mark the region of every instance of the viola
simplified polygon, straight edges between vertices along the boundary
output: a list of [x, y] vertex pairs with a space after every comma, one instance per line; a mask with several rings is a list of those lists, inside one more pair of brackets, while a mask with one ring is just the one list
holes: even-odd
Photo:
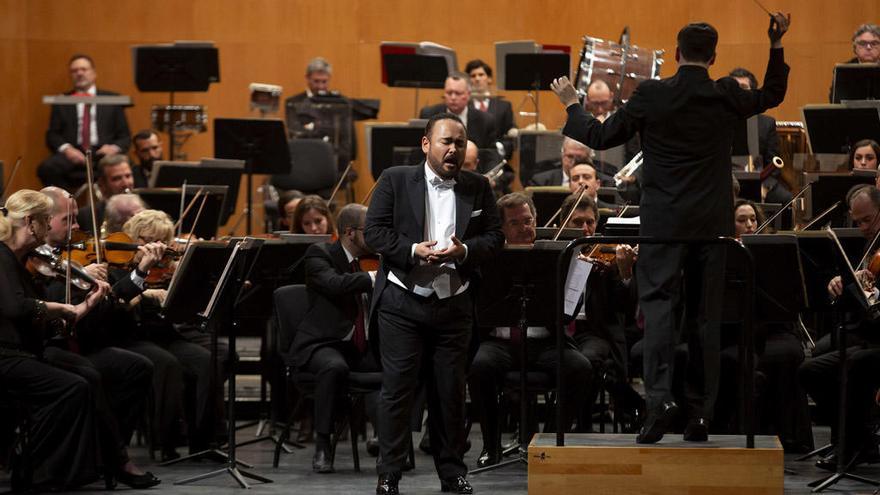
[[91, 276], [87, 274], [80, 263], [63, 259], [57, 254], [47, 245], [43, 245], [38, 247], [28, 254], [27, 267], [30, 273], [35, 276], [40, 276], [48, 278], [58, 278], [67, 280], [69, 271], [69, 279], [71, 284], [81, 290], [86, 291], [90, 290], [95, 286], [96, 282]]

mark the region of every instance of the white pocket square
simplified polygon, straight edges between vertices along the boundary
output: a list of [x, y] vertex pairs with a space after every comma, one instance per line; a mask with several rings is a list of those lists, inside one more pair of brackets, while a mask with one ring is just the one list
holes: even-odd
[[473, 218], [478, 216], [482, 214], [482, 209], [478, 210], [475, 210], [471, 213], [470, 217]]

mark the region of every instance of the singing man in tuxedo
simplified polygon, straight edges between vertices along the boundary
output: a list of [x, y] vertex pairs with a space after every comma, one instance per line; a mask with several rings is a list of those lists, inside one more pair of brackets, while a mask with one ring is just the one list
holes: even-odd
[[[102, 157], [128, 152], [130, 142], [130, 133], [123, 106], [115, 106], [78, 104], [76, 105], [52, 105], [51, 110], [49, 128], [46, 132], [46, 144], [53, 155], [40, 164], [37, 172], [44, 185], [61, 187], [72, 192], [86, 181], [85, 163], [85, 151], [92, 150], [96, 160]], [[69, 60], [69, 71], [74, 89], [65, 94], [79, 96], [110, 96], [118, 93], [97, 89], [95, 65], [91, 57], [84, 54], [76, 54]]]
[[462, 73], [452, 73], [446, 79], [444, 85], [443, 103], [425, 107], [420, 110], [419, 118], [428, 119], [435, 115], [448, 112], [456, 115], [466, 128], [468, 139], [477, 144], [478, 148], [483, 149], [490, 148], [494, 149], [497, 139], [494, 119], [485, 112], [474, 110], [469, 106], [471, 94], [471, 82], [469, 77]]
[[493, 194], [486, 178], [461, 169], [467, 142], [465, 126], [455, 114], [441, 113], [429, 118], [421, 144], [427, 158], [424, 165], [388, 168], [380, 176], [367, 213], [365, 235], [366, 243], [382, 256], [382, 265], [376, 279], [371, 311], [377, 325], [383, 380], [379, 401], [379, 428], [380, 456], [377, 467], [379, 478], [376, 492], [380, 495], [397, 494], [401, 470], [404, 466], [410, 440], [409, 421], [415, 391], [422, 374], [427, 389], [431, 446], [442, 490], [463, 494], [474, 493], [466, 478], [467, 468], [463, 461], [465, 438], [465, 391], [468, 350], [473, 323], [474, 291], [479, 265], [493, 256], [504, 242]]
[[[343, 396], [349, 371], [378, 371], [378, 366], [367, 345], [366, 300], [373, 288], [373, 274], [360, 270], [357, 259], [371, 252], [364, 240], [363, 231], [367, 207], [359, 204], [349, 204], [341, 209], [337, 217], [338, 240], [331, 244], [314, 244], [306, 251], [304, 259], [309, 301], [309, 308], [295, 334], [291, 348], [296, 366], [316, 375], [315, 407], [314, 412], [316, 437], [313, 470], [319, 473], [333, 472], [333, 459], [331, 445], [331, 434], [334, 430], [334, 414], [339, 396]], [[368, 414], [373, 421], [374, 415]]]
[[[556, 80], [550, 85], [565, 106], [569, 117], [562, 133], [594, 148], [603, 149], [623, 143], [638, 131], [643, 152], [641, 236], [687, 238], [732, 236], [734, 232], [730, 155], [734, 124], [740, 120], [781, 104], [786, 91], [788, 68], [784, 61], [781, 39], [788, 28], [790, 19], [780, 13], [771, 16], [768, 34], [772, 44], [763, 88], [744, 91], [732, 77], [712, 81], [707, 68], [714, 63], [718, 32], [707, 23], [690, 23], [678, 32], [676, 55], [679, 71], [669, 79], [644, 81], [622, 107], [602, 123], [588, 114], [579, 103], [576, 91], [566, 76]], [[642, 443], [659, 442], [679, 411], [671, 392], [675, 338], [679, 327], [675, 310], [683, 281], [689, 290], [684, 294], [690, 317], [687, 322], [694, 329], [689, 337], [688, 402], [689, 421], [683, 438], [688, 441], [706, 441], [718, 390], [723, 277], [726, 247], [719, 244], [645, 244], [640, 247], [638, 278], [640, 304], [645, 320], [644, 372], [649, 414], [636, 442]]]

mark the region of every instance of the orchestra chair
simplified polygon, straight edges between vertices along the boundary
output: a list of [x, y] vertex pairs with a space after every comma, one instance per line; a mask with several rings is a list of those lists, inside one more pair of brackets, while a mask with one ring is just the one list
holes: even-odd
[[[274, 290], [274, 307], [277, 329], [277, 347], [283, 354], [287, 379], [299, 392], [299, 396], [277, 443], [272, 466], [278, 468], [282, 447], [289, 437], [294, 419], [299, 416], [304, 405], [308, 403], [305, 399], [313, 396], [315, 391], [315, 374], [299, 371], [292, 363], [291, 355], [283, 350], [289, 349], [297, 329], [308, 308], [308, 288], [304, 285], [290, 285]], [[349, 372], [346, 394], [348, 400], [344, 411], [337, 410], [339, 417], [336, 422], [336, 430], [331, 440], [331, 457], [335, 457], [337, 442], [354, 425], [358, 424], [358, 417], [352, 417], [363, 411], [364, 398], [368, 393], [376, 392], [381, 388], [382, 372], [358, 372]], [[358, 434], [353, 430], [350, 435], [354, 468], [359, 473], [360, 467], [358, 444]], [[410, 447], [410, 461], [414, 467], [412, 447]]]
[[337, 160], [331, 144], [321, 139], [298, 138], [289, 141], [289, 146], [291, 161], [290, 171], [286, 174], [277, 174], [272, 176], [271, 184], [280, 190], [296, 189], [306, 194], [317, 194], [325, 199], [329, 198], [338, 179], [338, 171]]

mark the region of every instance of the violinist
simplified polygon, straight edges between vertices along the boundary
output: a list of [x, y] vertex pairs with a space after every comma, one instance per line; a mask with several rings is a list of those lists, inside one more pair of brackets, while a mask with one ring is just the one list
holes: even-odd
[[[114, 302], [104, 299], [97, 310], [76, 327], [77, 348], [71, 348], [68, 339], [55, 337], [48, 341], [44, 354], [48, 362], [85, 378], [89, 383], [95, 403], [95, 412], [102, 455], [108, 475], [131, 487], [146, 488], [159, 484], [158, 478], [139, 469], [128, 456], [127, 445], [138, 420], [142, 416], [151, 385], [153, 366], [148, 359], [140, 355], [111, 345], [105, 336], [114, 329], [97, 329], [107, 323], [106, 313]], [[76, 221], [76, 202], [70, 194], [58, 187], [46, 187], [41, 192], [53, 200], [53, 205], [46, 242], [50, 247], [62, 249], [66, 246], [68, 232], [79, 227]], [[65, 284], [58, 280], [45, 283], [47, 298], [60, 302], [65, 300]], [[84, 270], [108, 289], [106, 266], [93, 264]], [[82, 300], [85, 295], [77, 294], [72, 299]]]
[[[498, 397], [506, 372], [519, 369], [519, 345], [523, 345], [521, 330], [517, 328], [500, 327], [489, 330], [487, 338], [481, 342], [468, 374], [468, 384], [472, 404], [480, 422], [484, 448], [477, 460], [477, 468], [497, 464], [501, 459], [501, 435], [499, 419]], [[519, 191], [502, 196], [497, 202], [506, 244], [530, 246], [534, 243], [536, 235], [536, 211], [531, 198]], [[566, 382], [565, 397], [567, 424], [570, 424], [581, 407], [587, 394], [587, 386], [592, 373], [590, 362], [574, 348], [574, 343], [569, 337], [563, 356], [563, 368]], [[525, 331], [528, 342], [528, 360], [527, 367], [554, 374], [557, 366], [556, 339], [546, 327], [529, 327]]]
[[302, 234], [315, 234], [319, 235], [328, 234], [335, 234], [335, 227], [332, 216], [326, 202], [320, 196], [314, 195], [307, 195], [299, 201], [294, 211], [292, 219], [292, 232]]
[[569, 180], [569, 187], [572, 193], [577, 192], [581, 185], [585, 185], [587, 191], [586, 195], [595, 203], [598, 208], [614, 208], [615, 205], [599, 199], [598, 194], [601, 184], [594, 166], [588, 163], [577, 163], [569, 171], [570, 182]]
[[[102, 200], [94, 206], [98, 225], [103, 224], [106, 203], [112, 196], [128, 192], [134, 187], [134, 180], [128, 156], [124, 154], [119, 154], [110, 156], [106, 156], [99, 161], [97, 168], [97, 184]], [[91, 212], [88, 206], [83, 206], [78, 213], [78, 220], [81, 225], [90, 225]]]
[[132, 217], [147, 208], [144, 202], [137, 194], [130, 193], [116, 194], [106, 201], [105, 205], [104, 221], [100, 228], [103, 234], [107, 235], [118, 232], [122, 232], [124, 224]]
[[[626, 245], [613, 246], [599, 245], [592, 257], [589, 252], [580, 255], [583, 260], [593, 264], [576, 321], [573, 338], [580, 353], [589, 360], [594, 372], [589, 383], [589, 390], [584, 409], [579, 420], [579, 431], [590, 431], [592, 418], [592, 405], [596, 399], [603, 383], [614, 401], [625, 430], [636, 431], [639, 413], [644, 413], [644, 404], [638, 395], [628, 384], [628, 347], [625, 329], [627, 311], [632, 313], [632, 299], [629, 283], [632, 278], [635, 250]], [[571, 194], [563, 203], [561, 218], [567, 218], [574, 207], [567, 228], [581, 228], [584, 236], [595, 236], [599, 215], [597, 205], [587, 194], [577, 203], [578, 194]]]
[[[370, 346], [370, 331], [366, 316], [376, 272], [362, 271], [358, 263], [359, 258], [372, 253], [362, 237], [367, 208], [359, 204], [348, 204], [340, 210], [337, 220], [340, 236], [336, 242], [312, 244], [305, 253], [304, 259], [309, 300], [309, 307], [297, 329], [289, 351], [297, 368], [316, 375], [316, 390], [314, 400], [315, 451], [312, 466], [316, 473], [333, 473], [333, 458], [330, 437], [334, 430], [339, 397], [343, 395], [349, 371], [379, 371], [378, 360]], [[368, 417], [375, 422], [376, 392], [367, 396]]]
[[[880, 324], [868, 319], [857, 322], [857, 328], [847, 330], [847, 341], [849, 345], [846, 357], [848, 366], [846, 418], [846, 432], [839, 432], [837, 416], [840, 384], [838, 380], [840, 354], [835, 351], [827, 352], [805, 361], [798, 370], [798, 379], [816, 404], [819, 414], [830, 421], [832, 444], [841, 435], [845, 436], [845, 462], [853, 460], [856, 464], [880, 459], [876, 444], [870, 440], [872, 436], [869, 419], [874, 403], [874, 393], [880, 384]], [[880, 190], [873, 186], [862, 185], [848, 193], [847, 201], [851, 218], [868, 241], [872, 241], [880, 227]], [[841, 278], [837, 276], [828, 283], [828, 293], [833, 298], [841, 297], [844, 289]], [[817, 461], [817, 467], [834, 471], [837, 465], [837, 455], [833, 453]], [[866, 288], [873, 288], [874, 275], [870, 271], [856, 267], [856, 275], [866, 283]]]
[[88, 382], [80, 376], [50, 365], [43, 360], [44, 337], [84, 317], [104, 296], [106, 287], [97, 286], [82, 303], [75, 305], [46, 301], [25, 267], [25, 259], [30, 251], [44, 243], [53, 206], [52, 199], [36, 191], [20, 190], [9, 197], [4, 207], [0, 207], [0, 391], [17, 403], [26, 405], [30, 412], [29, 438], [33, 488], [39, 490], [68, 490], [94, 482], [98, 477], [95, 442], [94, 407]]
[[847, 168], [854, 170], [878, 170], [878, 157], [880, 157], [880, 144], [876, 141], [872, 139], [865, 139], [857, 142], [852, 146], [848, 157]]
[[[161, 444], [162, 458], [168, 461], [177, 458], [176, 448], [184, 433], [184, 424], [189, 427], [186, 431], [191, 453], [204, 450], [214, 439], [217, 417], [215, 402], [217, 398], [210, 350], [207, 342], [193, 342], [190, 333], [184, 334], [160, 317], [160, 310], [168, 291], [163, 288], [148, 288], [143, 284], [157, 264], [173, 262], [166, 257], [166, 246], [172, 242], [175, 227], [167, 214], [161, 211], [146, 209], [126, 221], [123, 231], [135, 242], [143, 246], [133, 260], [137, 267], [134, 271], [140, 282], [139, 297], [127, 299], [130, 307], [117, 315], [121, 326], [129, 331], [120, 335], [120, 346], [147, 357], [153, 362], [155, 370], [153, 384], [155, 398], [154, 421], [155, 427], [153, 432]], [[125, 280], [132, 276], [129, 270], [116, 268], [111, 270], [110, 278]], [[194, 397], [194, 409], [184, 407], [188, 402], [184, 397]]]

